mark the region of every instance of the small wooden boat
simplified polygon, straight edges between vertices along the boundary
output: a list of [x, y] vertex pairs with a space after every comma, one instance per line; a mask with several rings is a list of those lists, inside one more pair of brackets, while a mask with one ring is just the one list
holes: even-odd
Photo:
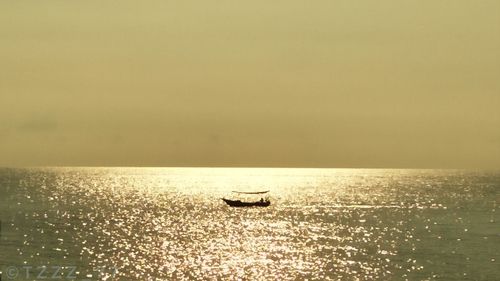
[[[233, 200], [222, 198], [221, 198], [225, 203], [232, 207], [267, 207], [271, 204], [267, 197], [265, 201], [262, 197], [260, 201], [250, 202], [244, 202], [240, 200]], [[264, 194], [269, 192], [269, 190], [265, 191], [251, 192], [231, 191], [234, 193], [241, 194]]]
[[223, 198], [221, 199], [227, 204], [232, 207], [267, 207], [270, 205], [270, 201], [268, 200], [264, 201], [264, 200], [253, 202], [243, 202], [240, 200], [231, 200]]

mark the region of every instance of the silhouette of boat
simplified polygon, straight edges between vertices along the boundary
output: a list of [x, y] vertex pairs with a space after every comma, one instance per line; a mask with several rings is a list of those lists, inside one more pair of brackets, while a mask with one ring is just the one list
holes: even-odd
[[[262, 197], [260, 201], [250, 202], [244, 202], [240, 200], [232, 200], [224, 198], [221, 198], [225, 203], [232, 207], [267, 207], [271, 204], [269, 200], [268, 199], [264, 200]], [[232, 192], [240, 194], [263, 194], [269, 192], [269, 191], [250, 192], [246, 192], [232, 191]]]
[[221, 199], [227, 204], [232, 207], [267, 207], [270, 205], [270, 201], [268, 200], [264, 200], [253, 202], [243, 202], [240, 200], [231, 200], [223, 198]]

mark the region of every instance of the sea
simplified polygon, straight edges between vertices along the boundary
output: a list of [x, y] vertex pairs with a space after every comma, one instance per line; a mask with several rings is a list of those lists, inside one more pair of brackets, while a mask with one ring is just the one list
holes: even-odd
[[[500, 280], [500, 171], [468, 170], [356, 169], [223, 168], [4, 168], [0, 169], [0, 280]], [[269, 207], [234, 208], [225, 204], [222, 198], [257, 201], [266, 196], [272, 202]], [[246, 195], [233, 192], [270, 191], [266, 194]]]

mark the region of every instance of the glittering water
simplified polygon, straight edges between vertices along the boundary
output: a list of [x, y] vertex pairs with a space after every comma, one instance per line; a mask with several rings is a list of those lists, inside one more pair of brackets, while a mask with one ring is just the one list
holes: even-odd
[[[478, 171], [307, 169], [141, 168], [48, 168], [44, 169], [0, 169], [0, 218], [2, 222], [0, 237], [0, 269], [5, 277], [15, 267], [17, 280], [33, 279], [42, 266], [63, 266], [57, 274], [64, 276], [72, 268], [77, 279], [132, 280], [232, 279], [289, 280], [389, 280], [500, 280], [500, 172]], [[231, 196], [231, 190], [270, 190], [271, 206], [267, 208], [230, 208], [218, 198]]]

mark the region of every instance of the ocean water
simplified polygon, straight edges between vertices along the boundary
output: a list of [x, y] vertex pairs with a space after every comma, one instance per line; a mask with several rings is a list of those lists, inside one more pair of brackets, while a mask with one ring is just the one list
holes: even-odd
[[[500, 171], [427, 170], [191, 168], [58, 168], [12, 169], [0, 169], [0, 270], [4, 280], [296, 280], [500, 280]], [[220, 197], [259, 200], [255, 196], [239, 197], [231, 190], [246, 191], [270, 190], [271, 206], [266, 208], [230, 208]]]

